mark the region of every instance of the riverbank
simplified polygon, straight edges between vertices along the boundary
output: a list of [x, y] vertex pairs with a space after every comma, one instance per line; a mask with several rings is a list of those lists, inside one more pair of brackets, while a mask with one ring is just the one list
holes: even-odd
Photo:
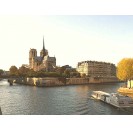
[[120, 87], [118, 90], [118, 92], [128, 94], [133, 94], [133, 89], [132, 88], [130, 89], [131, 88], [126, 88]]
[[34, 86], [48, 86], [46, 87], [53, 86], [58, 86], [73, 85], [88, 84], [92, 83], [92, 84], [96, 83], [94, 84], [98, 83], [96, 84], [103, 83], [108, 83], [119, 82], [119, 80], [115, 77], [96, 77], [80, 78], [69, 78], [57, 77], [53, 78], [55, 77], [50, 78], [52, 77], [46, 77], [44, 78], [20, 78], [16, 79], [16, 81], [15, 82], [19, 84], [31, 85]]

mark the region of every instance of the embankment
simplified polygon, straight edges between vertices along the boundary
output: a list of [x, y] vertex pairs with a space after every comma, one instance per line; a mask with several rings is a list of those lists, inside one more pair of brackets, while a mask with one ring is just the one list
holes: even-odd
[[46, 78], [20, 78], [16, 79], [16, 83], [28, 85], [39, 86], [57, 86], [72, 85], [86, 84], [95, 83], [106, 83], [115, 82], [119, 82], [117, 78], [115, 77], [99, 77], [95, 78], [97, 77], [80, 78], [66, 78], [58, 77], [60, 78], [56, 77], [58, 78], [44, 77]]
[[133, 94], [133, 89], [120, 87], [118, 90], [118, 92], [127, 94], [131, 94], [129, 93]]

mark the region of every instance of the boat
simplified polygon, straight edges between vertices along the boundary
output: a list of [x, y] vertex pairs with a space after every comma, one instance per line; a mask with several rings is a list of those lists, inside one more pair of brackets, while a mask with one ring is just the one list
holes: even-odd
[[131, 97], [122, 95], [118, 93], [108, 93], [101, 91], [94, 91], [92, 92], [92, 96], [94, 99], [98, 99], [104, 102], [119, 108], [124, 108], [133, 107], [133, 99]]

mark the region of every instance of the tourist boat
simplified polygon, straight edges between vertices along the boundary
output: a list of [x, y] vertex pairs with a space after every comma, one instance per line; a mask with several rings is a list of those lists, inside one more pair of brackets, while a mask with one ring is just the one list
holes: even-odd
[[118, 93], [108, 93], [101, 91], [93, 91], [92, 96], [93, 98], [98, 99], [109, 104], [119, 108], [133, 107], [133, 99], [131, 97], [122, 95]]

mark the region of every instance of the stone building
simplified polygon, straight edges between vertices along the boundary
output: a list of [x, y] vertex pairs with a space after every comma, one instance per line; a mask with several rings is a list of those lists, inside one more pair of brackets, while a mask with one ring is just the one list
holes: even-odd
[[30, 69], [33, 69], [35, 71], [43, 70], [48, 71], [53, 71], [53, 70], [56, 66], [56, 58], [54, 57], [50, 57], [48, 54], [48, 50], [45, 49], [44, 42], [44, 37], [43, 39], [43, 48], [40, 52], [40, 56], [37, 56], [37, 50], [35, 49], [30, 49], [29, 54], [29, 65]]
[[84, 62], [79, 62], [76, 69], [81, 75], [84, 74], [86, 74], [86, 76], [95, 77], [106, 77], [104, 76], [109, 77], [114, 77], [112, 76], [116, 77], [116, 66], [114, 64], [110, 63], [103, 62], [93, 61], [82, 61]]

